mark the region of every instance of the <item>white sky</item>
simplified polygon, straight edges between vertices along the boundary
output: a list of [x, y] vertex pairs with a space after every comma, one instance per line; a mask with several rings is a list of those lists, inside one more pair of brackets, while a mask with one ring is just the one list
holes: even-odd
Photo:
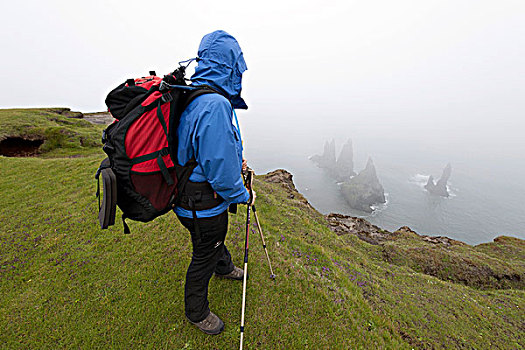
[[517, 130], [525, 128], [525, 0], [487, 0], [279, 1], [129, 1], [121, 0], [99, 1], [26, 0], [22, 1], [3, 1], [0, 6], [1, 50], [0, 60], [3, 82], [0, 86], [0, 107], [67, 106], [84, 112], [105, 110], [104, 97], [111, 89], [127, 78], [145, 75], [151, 69], [162, 75], [176, 68], [178, 61], [195, 56], [201, 36], [216, 29], [224, 29], [236, 37], [243, 49], [249, 69], [244, 76], [243, 92], [252, 113], [280, 116], [291, 115], [308, 120], [322, 116], [334, 120], [346, 115], [358, 116], [377, 123], [403, 125], [415, 122], [444, 128], [451, 123], [467, 128], [477, 125], [489, 130], [497, 123], [501, 136], [508, 131], [516, 137], [520, 135]]

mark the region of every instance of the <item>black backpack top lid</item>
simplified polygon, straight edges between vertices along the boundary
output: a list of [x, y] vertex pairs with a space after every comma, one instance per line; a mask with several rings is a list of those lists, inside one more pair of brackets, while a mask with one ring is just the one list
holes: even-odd
[[105, 103], [109, 111], [115, 119], [120, 120], [126, 116], [129, 112], [139, 105], [150, 95], [154, 92], [159, 90], [160, 85], [163, 80], [172, 85], [187, 85], [184, 78], [184, 67], [182, 67], [161, 78], [157, 76], [154, 71], [150, 71], [150, 76], [134, 79], [129, 79], [112, 90], [107, 96], [105, 100]]

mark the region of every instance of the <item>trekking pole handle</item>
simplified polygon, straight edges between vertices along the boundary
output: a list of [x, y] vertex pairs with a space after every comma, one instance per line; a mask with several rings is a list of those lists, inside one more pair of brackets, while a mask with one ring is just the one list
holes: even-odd
[[[253, 170], [249, 167], [248, 166], [245, 170], [241, 170], [241, 175], [242, 175], [245, 187], [249, 190], [251, 190], [251, 187], [252, 181], [251, 177], [253, 177]], [[251, 175], [248, 174], [251, 172]], [[250, 175], [250, 179], [248, 178]]]
[[252, 171], [253, 173], [253, 169], [251, 169], [247, 164], [245, 169], [241, 169], [241, 174], [243, 175], [244, 179], [245, 180], [246, 180], [246, 176], [248, 171]]
[[245, 181], [245, 185], [249, 193], [250, 197], [249, 204], [252, 203], [253, 199], [253, 170], [247, 167]]

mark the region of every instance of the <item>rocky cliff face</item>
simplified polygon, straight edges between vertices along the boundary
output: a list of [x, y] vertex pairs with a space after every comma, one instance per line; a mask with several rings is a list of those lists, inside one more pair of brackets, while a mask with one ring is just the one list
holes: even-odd
[[385, 199], [384, 190], [377, 177], [376, 170], [371, 158], [369, 158], [366, 167], [357, 175], [341, 185], [341, 190], [345, 199], [352, 208], [370, 213], [374, 210], [370, 207], [375, 204], [385, 203]]

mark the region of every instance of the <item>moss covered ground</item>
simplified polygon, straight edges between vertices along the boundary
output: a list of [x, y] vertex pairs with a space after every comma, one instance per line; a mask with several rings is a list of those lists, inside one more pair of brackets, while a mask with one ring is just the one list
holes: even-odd
[[[171, 212], [147, 224], [130, 222], [131, 235], [123, 235], [121, 222], [107, 230], [99, 230], [94, 174], [104, 156], [100, 149], [80, 146], [45, 157], [17, 158], [0, 157], [0, 330], [0, 349], [230, 349], [238, 347], [242, 283], [212, 278], [209, 291], [211, 307], [226, 323], [225, 331], [220, 336], [205, 336], [185, 320], [183, 302], [184, 278], [191, 254], [191, 244], [187, 233]], [[251, 235], [245, 339], [245, 349], [519, 349], [525, 347], [525, 292], [519, 288], [494, 289], [478, 288], [428, 275], [415, 264], [385, 260], [383, 246], [369, 244], [352, 235], [338, 236], [329, 229], [323, 216], [305, 204], [300, 194], [292, 192], [282, 184], [268, 183], [260, 175], [254, 183], [257, 193], [257, 209], [277, 278], [272, 281], [258, 234]], [[242, 206], [237, 215], [231, 214], [227, 243], [236, 264], [242, 265], [246, 213]], [[477, 246], [480, 252], [500, 261], [510, 255], [517, 261], [513, 266], [523, 266], [523, 243], [519, 239], [517, 244]], [[73, 132], [81, 134], [85, 126], [73, 127]], [[0, 133], [7, 133], [6, 129], [2, 121]], [[73, 157], [75, 148], [81, 156]]]

